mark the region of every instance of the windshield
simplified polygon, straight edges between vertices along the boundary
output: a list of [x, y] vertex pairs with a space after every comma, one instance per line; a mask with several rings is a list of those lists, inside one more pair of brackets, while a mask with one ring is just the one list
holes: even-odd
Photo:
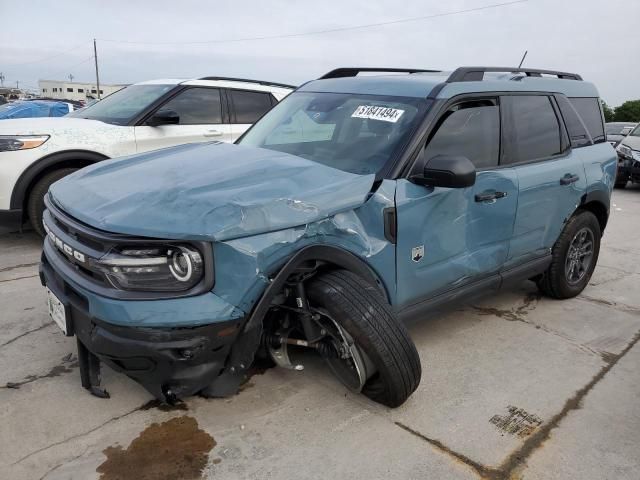
[[634, 130], [629, 133], [629, 137], [630, 136], [640, 137], [640, 124], [637, 126], [636, 126]]
[[143, 110], [164, 94], [175, 87], [175, 85], [133, 85], [122, 89], [89, 106], [66, 116], [72, 117], [96, 120], [117, 125], [126, 125]]
[[288, 153], [352, 173], [363, 174], [377, 173], [397, 152], [402, 145], [409, 139], [414, 128], [426, 107], [426, 99], [352, 94], [296, 92], [286, 98], [259, 121], [237, 143]]

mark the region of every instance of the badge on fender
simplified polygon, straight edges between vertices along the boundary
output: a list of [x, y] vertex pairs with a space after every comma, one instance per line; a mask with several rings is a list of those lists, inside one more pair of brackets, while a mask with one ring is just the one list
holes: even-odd
[[419, 245], [421, 246], [413, 247], [412, 250], [411, 255], [412, 261], [416, 262], [416, 263], [421, 261], [423, 259], [424, 255], [424, 245]]

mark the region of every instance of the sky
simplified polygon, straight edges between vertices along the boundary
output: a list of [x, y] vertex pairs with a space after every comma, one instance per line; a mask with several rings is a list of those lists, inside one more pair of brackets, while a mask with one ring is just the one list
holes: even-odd
[[[37, 88], [38, 79], [67, 79], [71, 73], [76, 81], [92, 81], [96, 78], [93, 62], [93, 38], [97, 39], [101, 83], [130, 83], [157, 78], [225, 76], [268, 80], [296, 84], [318, 77], [337, 66], [360, 66], [450, 69], [466, 65], [517, 66], [525, 50], [529, 51], [523, 66], [577, 72], [597, 86], [603, 99], [614, 107], [629, 99], [640, 99], [640, 61], [636, 50], [640, 42], [640, 2], [633, 0], [524, 0], [506, 5], [461, 13], [453, 13], [503, 3], [511, 0], [329, 0], [315, 1], [271, 0], [197, 1], [193, 0], [75, 1], [0, 0], [0, 68], [6, 87], [19, 81], [21, 87]], [[353, 29], [344, 28], [370, 24], [379, 25]], [[305, 34], [333, 29], [338, 31]], [[402, 19], [430, 17], [406, 21]], [[266, 38], [280, 35], [286, 38]]]

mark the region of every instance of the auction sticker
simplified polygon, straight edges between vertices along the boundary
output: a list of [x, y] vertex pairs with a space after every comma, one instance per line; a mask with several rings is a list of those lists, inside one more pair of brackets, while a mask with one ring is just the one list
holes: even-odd
[[358, 106], [351, 117], [358, 118], [370, 119], [395, 123], [400, 119], [404, 112], [404, 110], [380, 106]]

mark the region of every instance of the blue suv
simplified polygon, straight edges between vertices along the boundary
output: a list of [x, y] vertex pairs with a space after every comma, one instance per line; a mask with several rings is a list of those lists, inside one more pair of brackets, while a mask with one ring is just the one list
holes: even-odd
[[457, 302], [481, 291], [494, 292], [509, 282], [532, 279], [544, 294], [560, 299], [572, 297], [583, 291], [595, 269], [616, 175], [616, 154], [606, 139], [597, 89], [574, 73], [514, 68], [464, 67], [450, 73], [422, 70], [340, 68], [300, 87], [265, 115], [233, 145], [218, 143], [185, 145], [98, 163], [54, 183], [47, 196], [41, 279], [47, 290], [51, 317], [68, 336], [76, 335], [82, 385], [98, 396], [109, 396], [100, 386], [101, 361], [137, 380], [161, 401], [173, 402], [192, 393], [212, 397], [235, 394], [257, 360], [265, 358], [282, 367], [303, 370], [295, 355], [301, 348], [317, 353], [345, 386], [391, 408], [402, 404], [418, 386], [422, 374], [419, 356], [402, 322], [448, 302]]

